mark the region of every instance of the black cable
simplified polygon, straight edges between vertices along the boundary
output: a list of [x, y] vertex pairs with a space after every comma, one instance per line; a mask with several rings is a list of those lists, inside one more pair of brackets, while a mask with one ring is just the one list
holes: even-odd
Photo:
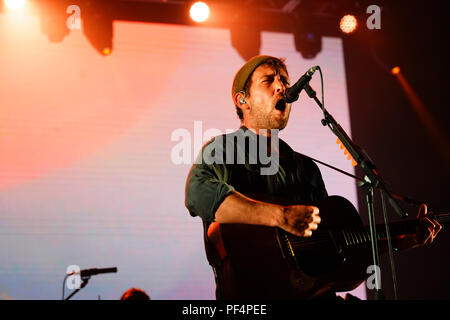
[[66, 274], [63, 281], [62, 292], [62, 300], [64, 300], [65, 290], [65, 286], [67, 278], [70, 274]]
[[325, 119], [326, 117], [324, 101], [324, 89], [323, 76], [322, 71], [320, 67], [321, 66], [317, 66], [318, 71], [319, 70], [321, 82], [321, 88], [322, 102], [322, 106], [321, 106], [324, 116]]
[[301, 153], [298, 153], [301, 155], [313, 161], [330, 168], [341, 173], [361, 182], [365, 182], [365, 180], [357, 176], [340, 169], [326, 163]]
[[380, 189], [380, 193], [382, 202], [383, 215], [386, 232], [388, 247], [389, 257], [391, 269], [394, 293], [394, 300], [398, 300], [398, 293], [396, 271], [394, 260], [392, 242], [391, 236], [387, 219], [387, 214], [385, 201], [384, 196], [384, 191]]

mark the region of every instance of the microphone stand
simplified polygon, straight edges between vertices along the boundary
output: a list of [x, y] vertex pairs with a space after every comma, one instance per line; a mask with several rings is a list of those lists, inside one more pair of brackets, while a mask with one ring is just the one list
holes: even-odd
[[72, 292], [69, 296], [64, 299], [64, 300], [68, 300], [83, 288], [87, 285], [90, 278], [90, 276], [87, 276], [82, 278], [82, 282], [80, 286], [80, 288], [78, 288]]
[[[409, 215], [402, 210], [396, 199], [403, 199], [399, 195], [391, 193], [386, 187], [372, 160], [369, 157], [364, 150], [352, 142], [350, 138], [343, 129], [328, 112], [317, 98], [316, 93], [308, 83], [304, 88], [310, 98], [314, 99], [323, 112], [325, 118], [321, 120], [322, 125], [327, 126], [339, 139], [353, 158], [365, 173], [365, 182], [357, 184], [366, 190], [366, 201], [368, 208], [369, 223], [371, 242], [371, 246], [375, 275], [376, 300], [384, 300], [384, 294], [382, 290], [380, 281], [381, 277], [379, 273], [379, 253], [377, 243], [373, 198], [373, 190], [378, 187], [384, 195], [386, 195], [391, 206], [398, 215], [403, 218]], [[390, 255], [391, 265], [393, 265], [392, 254]], [[390, 238], [388, 233], [388, 240]], [[389, 248], [391, 249], [390, 243]]]
[[[326, 163], [316, 159], [304, 154], [300, 154], [303, 156], [313, 161], [330, 168], [334, 170], [350, 177], [361, 182], [365, 183], [365, 180], [359, 177], [344, 171], [340, 169], [330, 165]], [[390, 190], [389, 189], [390, 194], [396, 199], [414, 206], [419, 207], [423, 203], [419, 201], [396, 193], [395, 193]]]

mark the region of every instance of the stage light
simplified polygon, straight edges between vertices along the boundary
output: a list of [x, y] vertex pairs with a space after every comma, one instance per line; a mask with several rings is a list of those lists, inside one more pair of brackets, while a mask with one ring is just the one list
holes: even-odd
[[416, 114], [418, 118], [424, 127], [432, 142], [435, 146], [441, 153], [444, 158], [450, 161], [450, 142], [447, 138], [445, 133], [440, 126], [437, 120], [430, 111], [430, 109], [422, 100], [406, 78], [400, 71], [400, 67], [396, 67], [391, 70], [393, 71], [395, 69], [398, 71], [395, 75], [396, 80], [398, 81], [407, 97], [410, 102], [412, 108]]
[[[83, 3], [81, 20], [82, 30], [87, 39], [96, 50], [102, 55], [107, 56], [111, 54], [113, 49], [113, 20], [111, 6], [111, 2], [98, 2], [88, 1]], [[69, 12], [66, 11], [70, 0], [50, 2], [43, 2], [40, 8], [41, 30], [43, 34], [47, 35], [50, 42], [61, 42], [70, 33]]]
[[295, 19], [291, 25], [294, 36], [294, 41], [296, 50], [301, 54], [304, 59], [312, 59], [316, 57], [318, 53], [322, 50], [322, 44], [321, 27], [317, 25], [314, 21], [303, 16], [297, 17], [299, 16], [294, 15]]
[[14, 10], [18, 10], [24, 8], [26, 0], [4, 0], [4, 3], [8, 9]]
[[191, 19], [197, 22], [203, 22], [207, 20], [209, 16], [210, 12], [208, 5], [204, 2], [198, 1], [193, 4], [190, 8], [190, 15]]
[[348, 14], [348, 15], [343, 16], [340, 21], [340, 27], [341, 31], [348, 34], [354, 32], [356, 29], [358, 25], [358, 21], [354, 15], [352, 15]]
[[108, 3], [100, 3], [88, 2], [84, 8], [85, 8], [82, 21], [83, 21], [83, 33], [94, 48], [102, 55], [107, 56], [111, 54], [113, 49], [113, 21], [111, 5]]
[[400, 67], [397, 66], [393, 68], [392, 67], [391, 72], [392, 74], [396, 75], [400, 73]]
[[40, 24], [41, 32], [47, 36], [50, 42], [61, 42], [70, 32], [66, 25], [67, 15], [65, 11], [64, 3], [60, 2], [56, 3], [46, 3], [42, 5], [40, 12]]
[[322, 40], [320, 35], [314, 32], [303, 30], [299, 30], [294, 33], [295, 46], [297, 51], [301, 53], [302, 57], [305, 59], [313, 59], [321, 51], [322, 47]]
[[261, 31], [254, 27], [246, 25], [242, 23], [237, 23], [236, 25], [230, 28], [231, 43], [241, 57], [246, 61], [252, 57], [260, 54], [261, 40]]

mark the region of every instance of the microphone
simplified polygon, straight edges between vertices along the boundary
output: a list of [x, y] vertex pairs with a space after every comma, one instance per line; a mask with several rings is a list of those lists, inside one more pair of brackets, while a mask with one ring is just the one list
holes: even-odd
[[89, 276], [105, 273], [116, 273], [117, 271], [117, 267], [112, 267], [110, 268], [93, 268], [81, 270], [77, 272], [73, 272], [75, 273], [79, 273], [82, 278], [85, 277], [91, 277]]
[[311, 80], [312, 76], [317, 69], [319, 69], [319, 66], [314, 66], [307, 71], [294, 85], [289, 88], [288, 87], [285, 91], [284, 98], [287, 103], [291, 103], [297, 101], [299, 97], [300, 92], [302, 91], [309, 82]]

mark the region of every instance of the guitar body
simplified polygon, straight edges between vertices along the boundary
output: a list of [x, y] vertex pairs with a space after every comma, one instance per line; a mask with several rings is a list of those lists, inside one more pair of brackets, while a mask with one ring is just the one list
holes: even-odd
[[313, 203], [319, 207], [321, 220], [318, 230], [313, 231], [313, 236], [307, 238], [294, 236], [278, 228], [262, 226], [239, 224], [224, 224], [212, 223], [208, 230], [208, 240], [220, 261], [215, 267], [220, 297], [224, 299], [311, 299], [319, 296], [329, 291], [349, 291], [355, 288], [367, 278], [366, 269], [371, 263], [370, 247], [366, 245], [349, 249], [343, 245], [343, 239], [332, 234], [331, 230], [353, 227], [357, 228], [362, 226], [362, 222], [357, 211], [349, 201], [341, 197], [332, 196], [319, 203]]

